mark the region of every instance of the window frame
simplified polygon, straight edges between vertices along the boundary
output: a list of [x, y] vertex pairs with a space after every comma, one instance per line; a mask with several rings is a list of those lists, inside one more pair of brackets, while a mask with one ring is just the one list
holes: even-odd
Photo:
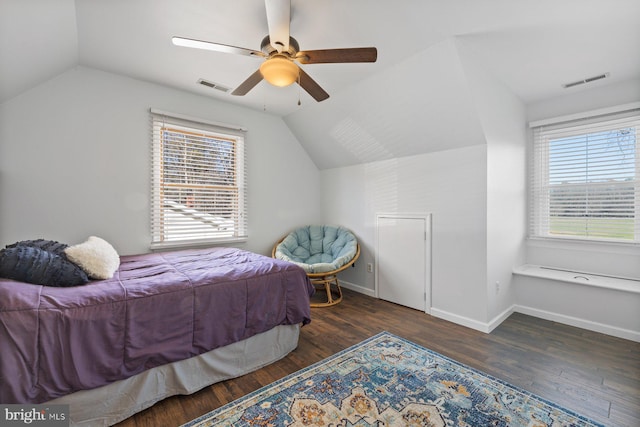
[[[528, 179], [529, 179], [528, 238], [559, 242], [570, 241], [592, 244], [602, 243], [628, 245], [640, 245], [640, 102], [583, 113], [532, 122], [528, 125], [532, 129], [531, 138]], [[565, 234], [551, 234], [552, 217], [551, 210], [551, 188], [560, 188], [551, 186], [550, 169], [551, 148], [549, 134], [553, 133], [553, 140], [560, 140], [567, 137], [584, 136], [615, 127], [616, 120], [631, 117], [629, 127], [635, 127], [635, 151], [634, 155], [635, 169], [634, 178], [627, 182], [613, 180], [608, 185], [613, 188], [628, 186], [630, 182], [634, 193], [633, 209], [633, 235], [631, 239], [608, 237], [600, 237]], [[585, 190], [595, 188], [601, 185], [586, 180], [584, 184], [566, 184], [565, 188], [585, 186]], [[589, 198], [584, 197], [585, 206], [589, 206]], [[618, 128], [628, 127], [619, 124]], [[606, 127], [598, 129], [602, 124]]]
[[[247, 177], [245, 136], [246, 128], [154, 109], [150, 109], [151, 123], [150, 210], [150, 246], [151, 250], [244, 242], [248, 240], [247, 205]], [[202, 155], [197, 157], [198, 162], [203, 162], [192, 168], [197, 170], [198, 177], [205, 180], [220, 181], [219, 177], [207, 171], [212, 170], [220, 170], [220, 164], [215, 164], [222, 156], [231, 161], [231, 168], [223, 169], [227, 176], [232, 173], [232, 186], [225, 182], [212, 184], [172, 182], [165, 173], [169, 173], [165, 167], [165, 148], [179, 149], [180, 143], [168, 142], [164, 139], [169, 131], [174, 136], [184, 136], [184, 144], [190, 144], [191, 150], [197, 145], [205, 151], [216, 146], [213, 157]], [[166, 191], [190, 190], [186, 187], [191, 188], [192, 194], [196, 194], [195, 199], [187, 203], [181, 204], [173, 198], [168, 205]], [[230, 211], [229, 218], [220, 216], [219, 201], [228, 199], [230, 206], [223, 209]], [[201, 211], [193, 207], [199, 204], [213, 206], [213, 212]], [[179, 227], [187, 228], [189, 233], [179, 236]], [[171, 210], [172, 220], [167, 220], [168, 210]], [[229, 192], [235, 192], [235, 196], [229, 197]], [[190, 223], [185, 227], [184, 222]]]

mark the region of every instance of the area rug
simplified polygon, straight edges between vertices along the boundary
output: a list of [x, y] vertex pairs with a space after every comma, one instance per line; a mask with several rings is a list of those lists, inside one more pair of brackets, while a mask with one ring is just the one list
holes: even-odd
[[526, 426], [533, 427], [554, 426], [603, 426], [571, 411], [397, 336], [383, 332], [316, 364], [289, 376], [187, 423], [183, 427], [232, 426], [323, 426], [346, 427], [387, 426]]

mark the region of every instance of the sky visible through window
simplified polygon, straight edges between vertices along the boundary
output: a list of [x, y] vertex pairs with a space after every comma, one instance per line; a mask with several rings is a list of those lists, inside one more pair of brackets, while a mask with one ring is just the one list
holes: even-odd
[[549, 181], [550, 185], [589, 183], [616, 181], [626, 181], [634, 179], [636, 172], [636, 140], [635, 129], [631, 128], [620, 129], [572, 136], [550, 140], [549, 171]]

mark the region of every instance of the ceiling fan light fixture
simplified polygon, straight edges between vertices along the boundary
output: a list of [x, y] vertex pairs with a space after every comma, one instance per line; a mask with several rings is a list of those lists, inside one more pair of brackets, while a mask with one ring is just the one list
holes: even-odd
[[276, 55], [264, 61], [260, 67], [260, 72], [265, 80], [274, 86], [283, 87], [290, 85], [298, 80], [299, 72], [298, 66], [289, 59], [283, 56]]

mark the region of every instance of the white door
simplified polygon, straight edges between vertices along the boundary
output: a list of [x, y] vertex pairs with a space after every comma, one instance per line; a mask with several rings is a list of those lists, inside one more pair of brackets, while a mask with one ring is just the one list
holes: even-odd
[[377, 216], [376, 286], [377, 294], [379, 298], [429, 313], [431, 305], [430, 292], [430, 215], [420, 216], [382, 215]]

